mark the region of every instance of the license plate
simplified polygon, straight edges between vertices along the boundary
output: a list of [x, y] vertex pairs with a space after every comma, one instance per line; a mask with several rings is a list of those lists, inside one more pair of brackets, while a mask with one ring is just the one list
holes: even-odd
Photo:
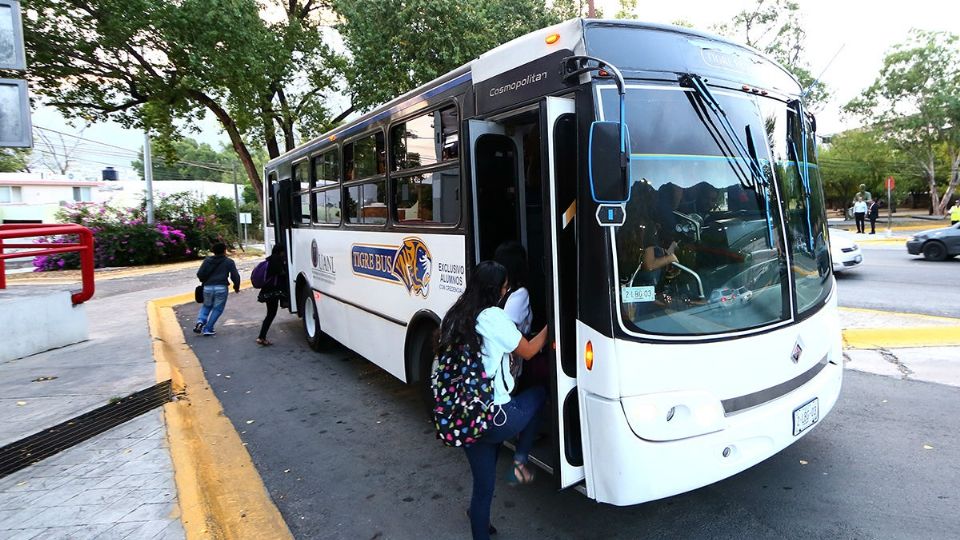
[[793, 411], [793, 435], [797, 436], [817, 422], [819, 417], [818, 397], [814, 399]]

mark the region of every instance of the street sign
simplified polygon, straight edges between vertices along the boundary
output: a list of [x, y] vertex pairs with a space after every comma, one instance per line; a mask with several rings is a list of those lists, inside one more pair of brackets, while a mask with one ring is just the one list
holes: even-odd
[[625, 220], [625, 210], [623, 204], [600, 204], [597, 211], [596, 218], [599, 225], [608, 227], [621, 226]]
[[26, 70], [26, 63], [22, 27], [21, 14], [19, 1], [11, 0], [0, 0], [0, 69], [15, 70], [21, 71]]
[[240, 223], [243, 224], [252, 224], [252, 214], [247, 212], [242, 212], [239, 214], [240, 218]]
[[0, 79], [0, 147], [20, 147], [27, 148], [32, 147], [32, 129], [27, 86], [25, 81], [13, 79]]
[[893, 176], [890, 176], [886, 178], [886, 189], [889, 190], [895, 189], [895, 180]]

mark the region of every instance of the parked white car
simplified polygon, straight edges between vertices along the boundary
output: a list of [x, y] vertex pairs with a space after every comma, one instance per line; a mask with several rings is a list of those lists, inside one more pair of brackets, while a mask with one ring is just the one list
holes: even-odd
[[830, 229], [830, 237], [831, 257], [833, 264], [833, 269], [834, 273], [838, 273], [856, 268], [862, 264], [863, 258], [860, 248], [850, 233], [846, 231], [835, 229]]

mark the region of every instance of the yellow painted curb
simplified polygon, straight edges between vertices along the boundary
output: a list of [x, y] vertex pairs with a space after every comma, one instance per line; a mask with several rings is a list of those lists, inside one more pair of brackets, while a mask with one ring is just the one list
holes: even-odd
[[174, 393], [180, 398], [164, 406], [169, 444], [174, 464], [181, 518], [187, 539], [266, 539], [289, 540], [293, 538], [279, 511], [271, 499], [250, 457], [239, 436], [205, 378], [200, 362], [187, 344], [172, 308], [177, 305], [193, 302], [193, 293], [148, 301], [147, 310], [158, 380], [171, 379]]
[[929, 326], [925, 327], [870, 328], [852, 329], [843, 330], [843, 340], [845, 348], [864, 349], [921, 347], [948, 346], [960, 346], [960, 326]]
[[955, 318], [912, 313], [893, 312], [862, 308], [840, 307], [839, 311], [893, 317], [900, 319], [915, 322], [918, 326], [903, 326], [875, 328], [850, 328], [842, 331], [844, 347], [859, 349], [953, 346], [960, 346], [960, 318]]

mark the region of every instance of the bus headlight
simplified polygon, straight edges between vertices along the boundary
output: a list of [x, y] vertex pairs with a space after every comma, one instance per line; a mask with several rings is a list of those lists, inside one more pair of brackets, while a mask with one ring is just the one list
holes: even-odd
[[706, 392], [689, 391], [662, 393], [624, 398], [621, 401], [628, 424], [636, 436], [651, 441], [665, 441], [676, 440], [723, 430], [726, 422], [722, 406], [719, 399]]

